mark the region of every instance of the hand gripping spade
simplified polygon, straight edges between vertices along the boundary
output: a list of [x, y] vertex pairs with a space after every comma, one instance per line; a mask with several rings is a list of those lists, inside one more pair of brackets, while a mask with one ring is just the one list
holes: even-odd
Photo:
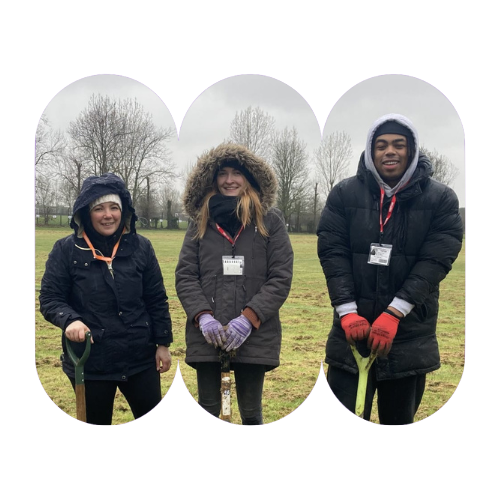
[[356, 415], [362, 418], [364, 413], [368, 376], [369, 371], [377, 355], [376, 353], [371, 352], [368, 357], [363, 357], [357, 350], [355, 346], [351, 345], [351, 349], [358, 367], [359, 375], [355, 411]]
[[86, 423], [86, 406], [85, 397], [84, 374], [84, 365], [90, 353], [91, 343], [91, 332], [85, 332], [86, 340], [86, 344], [84, 352], [80, 358], [77, 357], [72, 348], [70, 343], [65, 336], [65, 340], [68, 354], [75, 367], [75, 383], [76, 405], [76, 409], [77, 419]]

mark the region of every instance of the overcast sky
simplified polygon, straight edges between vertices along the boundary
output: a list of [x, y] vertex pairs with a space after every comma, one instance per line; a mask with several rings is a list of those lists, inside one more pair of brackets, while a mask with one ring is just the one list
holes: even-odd
[[[349, 170], [350, 176], [355, 174], [359, 157], [364, 148], [367, 132], [373, 121], [381, 115], [394, 112], [405, 115], [413, 122], [419, 133], [421, 145], [447, 156], [458, 169], [460, 173], [452, 186], [459, 196], [460, 206], [465, 206], [464, 179], [464, 141], [462, 124], [453, 106], [440, 91], [423, 81], [412, 77], [397, 75], [385, 75], [366, 80], [356, 85], [344, 94], [333, 107], [325, 124], [324, 135], [337, 131], [346, 131], [351, 138], [353, 153]], [[205, 150], [217, 145], [229, 136], [229, 126], [236, 113], [250, 106], [259, 107], [276, 119], [276, 129], [296, 127], [300, 138], [306, 143], [311, 173], [314, 168], [313, 151], [318, 147], [321, 136], [320, 126], [308, 103], [291, 87], [273, 78], [255, 75], [242, 75], [224, 79], [210, 86], [193, 101], [182, 122], [178, 141], [173, 140], [169, 145], [179, 174]], [[146, 86], [132, 79], [113, 75], [98, 75], [79, 80], [61, 90], [48, 104], [45, 112], [53, 127], [66, 131], [69, 125], [87, 105], [91, 94], [103, 94], [117, 99], [136, 98], [152, 116], [158, 126], [175, 129], [175, 123], [168, 109], [168, 103], [163, 101]]]

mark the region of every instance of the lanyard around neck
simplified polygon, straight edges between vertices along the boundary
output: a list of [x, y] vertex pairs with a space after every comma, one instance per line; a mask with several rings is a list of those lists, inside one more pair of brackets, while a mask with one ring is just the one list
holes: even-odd
[[382, 222], [382, 213], [383, 203], [385, 192], [383, 188], [381, 188], [380, 212], [380, 233], [383, 234], [383, 229], [389, 220], [391, 218], [396, 201], [396, 196], [395, 194], [392, 196], [387, 215], [385, 219], [386, 220]]
[[111, 257], [106, 257], [102, 255], [98, 255], [94, 247], [85, 232], [83, 232], [83, 237], [87, 243], [92, 252], [95, 259], [103, 261], [107, 263], [108, 269], [112, 272], [112, 262], [115, 256], [121, 240], [121, 237], [125, 231], [124, 227], [122, 233], [114, 246]]
[[233, 257], [234, 259], [235, 248], [235, 244], [242, 231], [244, 227], [243, 224], [240, 228], [234, 239], [221, 227], [216, 223], [216, 225], [217, 229], [222, 236], [223, 236], [231, 243], [233, 252]]

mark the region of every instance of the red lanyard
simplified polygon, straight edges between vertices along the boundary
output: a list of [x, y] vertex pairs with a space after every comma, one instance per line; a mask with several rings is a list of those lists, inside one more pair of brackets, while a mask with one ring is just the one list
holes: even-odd
[[382, 222], [382, 214], [383, 202], [385, 193], [383, 188], [381, 188], [380, 214], [380, 233], [383, 234], [383, 229], [392, 215], [393, 210], [396, 202], [396, 196], [394, 195], [392, 196], [388, 211], [386, 218], [384, 222]]
[[216, 223], [217, 230], [231, 243], [233, 251], [233, 257], [234, 259], [234, 255], [235, 245], [236, 241], [240, 235], [244, 227], [243, 224], [234, 239], [229, 235], [227, 234], [225, 230]]
[[122, 234], [115, 245], [112, 252], [112, 256], [111, 257], [107, 257], [100, 255], [96, 254], [95, 248], [94, 247], [85, 232], [83, 232], [83, 237], [92, 251], [93, 255], [95, 259], [101, 260], [106, 262], [109, 270], [112, 272], [112, 262], [115, 256], [120, 243], [121, 237], [125, 231], [125, 227], [122, 232]]

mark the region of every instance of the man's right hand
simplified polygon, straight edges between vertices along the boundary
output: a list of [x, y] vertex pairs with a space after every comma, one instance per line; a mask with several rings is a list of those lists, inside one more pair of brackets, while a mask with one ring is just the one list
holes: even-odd
[[360, 341], [367, 337], [369, 333], [370, 329], [370, 325], [366, 319], [362, 317], [355, 313], [351, 313], [344, 315], [341, 319], [341, 325], [344, 330], [347, 340], [349, 344], [354, 345], [356, 341]]

